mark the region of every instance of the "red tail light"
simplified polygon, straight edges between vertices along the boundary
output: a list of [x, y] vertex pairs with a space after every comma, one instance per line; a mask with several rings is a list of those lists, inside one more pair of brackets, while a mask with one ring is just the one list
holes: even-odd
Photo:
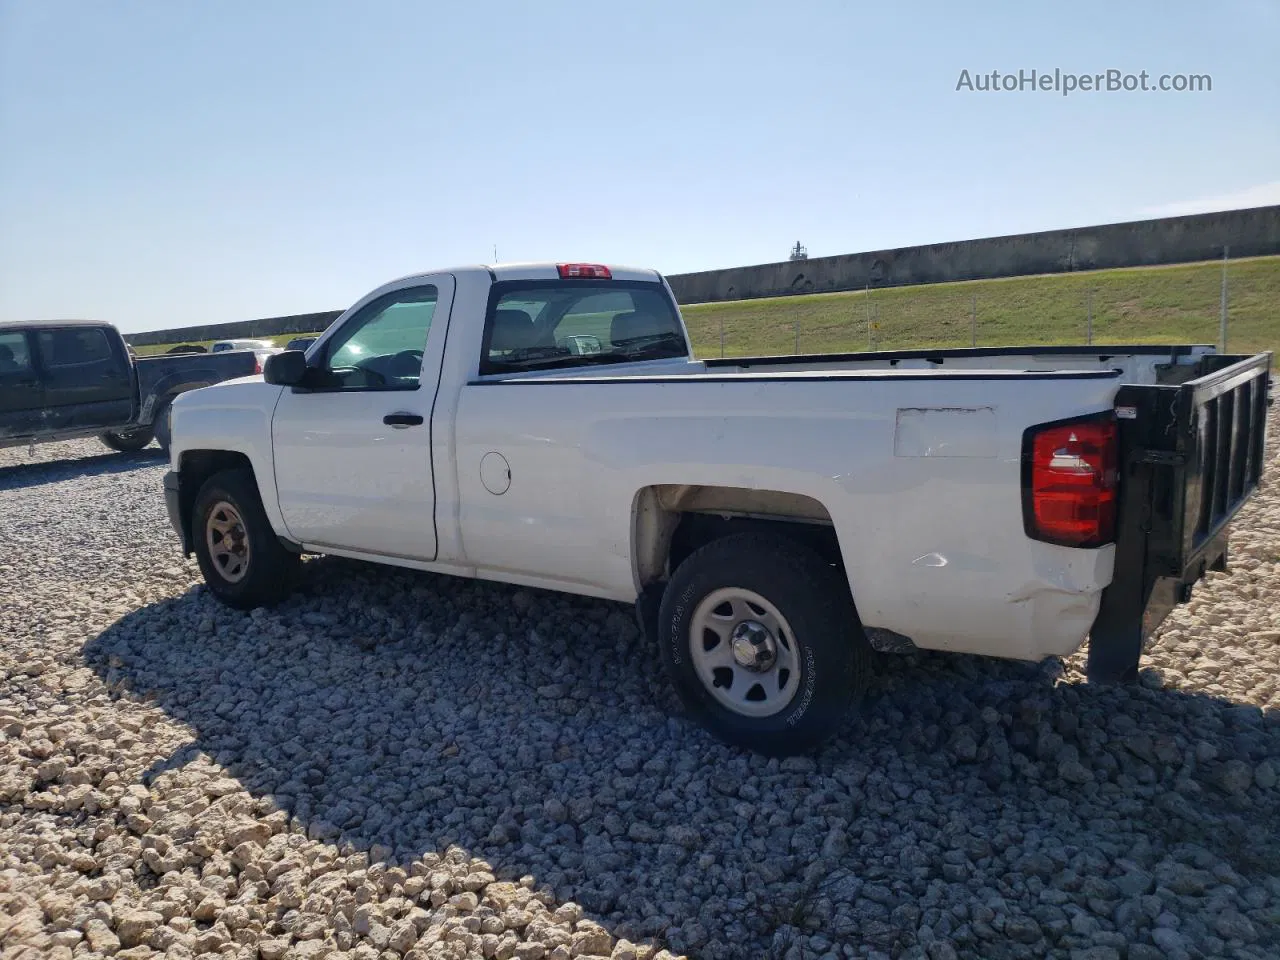
[[558, 265], [558, 272], [561, 279], [579, 278], [584, 279], [611, 279], [611, 273], [608, 267], [603, 265], [578, 263], [564, 263]]
[[1115, 536], [1118, 474], [1117, 465], [1117, 430], [1114, 416], [1107, 415], [1034, 427], [1024, 437], [1023, 463], [1024, 523], [1028, 537], [1038, 540], [1072, 547], [1096, 547], [1112, 542]]
[[255, 375], [262, 374], [263, 370], [263, 366], [260, 358], [255, 356]]

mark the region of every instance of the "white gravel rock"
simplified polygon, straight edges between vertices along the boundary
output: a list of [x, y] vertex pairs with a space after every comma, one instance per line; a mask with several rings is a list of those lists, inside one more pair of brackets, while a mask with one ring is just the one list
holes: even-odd
[[1280, 508], [1274, 451], [1263, 490], [1233, 527], [1230, 573], [1210, 575], [1164, 625], [1133, 689], [1095, 689], [1083, 684], [1083, 654], [1037, 667], [926, 654], [883, 658], [872, 705], [817, 757], [770, 761], [721, 747], [682, 717], [625, 606], [323, 559], [307, 562], [302, 591], [275, 610], [241, 614], [220, 607], [200, 588], [196, 563], [182, 558], [165, 516], [158, 454], [104, 455], [95, 440], [0, 452], [0, 935], [6, 959], [219, 954], [265, 960], [610, 957], [616, 960], [686, 957], [1100, 958], [1275, 957], [1280, 938]]

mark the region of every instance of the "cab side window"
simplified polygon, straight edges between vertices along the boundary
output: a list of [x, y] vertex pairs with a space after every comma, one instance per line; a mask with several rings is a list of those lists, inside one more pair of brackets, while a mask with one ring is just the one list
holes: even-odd
[[0, 375], [27, 373], [32, 370], [32, 365], [26, 332], [21, 332], [0, 333]]
[[317, 388], [329, 390], [413, 390], [419, 388], [423, 355], [438, 298], [438, 290], [433, 284], [392, 292], [369, 304], [325, 345], [324, 357], [317, 373]]

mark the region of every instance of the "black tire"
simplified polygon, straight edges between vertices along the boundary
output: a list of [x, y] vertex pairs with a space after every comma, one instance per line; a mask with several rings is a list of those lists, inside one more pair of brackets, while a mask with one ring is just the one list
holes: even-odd
[[148, 446], [154, 438], [152, 430], [145, 427], [134, 430], [119, 432], [106, 432], [99, 436], [100, 441], [109, 448], [118, 452], [137, 452]]
[[[245, 467], [221, 471], [208, 479], [197, 493], [191, 519], [191, 542], [207, 586], [218, 599], [232, 607], [245, 610], [277, 603], [287, 596], [294, 585], [300, 564], [300, 556], [286, 549], [278, 540], [264, 511], [252, 472]], [[240, 536], [232, 538], [248, 545], [243, 573], [234, 579], [223, 572], [227, 565], [214, 558], [207, 532], [210, 514], [222, 504], [229, 504], [240, 519]], [[223, 509], [219, 514], [225, 519], [229, 514]]]
[[[663, 596], [660, 611], [660, 655], [672, 684], [690, 714], [722, 741], [770, 756], [785, 756], [809, 751], [834, 734], [865, 689], [870, 667], [870, 647], [860, 624], [844, 576], [808, 548], [779, 536], [750, 533], [726, 536], [697, 550], [678, 566]], [[698, 675], [691, 629], [700, 604], [719, 589], [747, 590], [770, 603], [781, 615], [796, 647], [791, 662], [797, 664], [799, 676], [789, 701], [770, 716], [745, 716], [722, 704]], [[752, 694], [752, 675], [732, 666], [728, 690], [743, 677]], [[779, 640], [776, 648], [793, 649]]]
[[154, 437], [163, 454], [168, 458], [171, 438], [169, 417], [171, 404], [171, 399], [162, 402], [156, 410], [152, 425]]

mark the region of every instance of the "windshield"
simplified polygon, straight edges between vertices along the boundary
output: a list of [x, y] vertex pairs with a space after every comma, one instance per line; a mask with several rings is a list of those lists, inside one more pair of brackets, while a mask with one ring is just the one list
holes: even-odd
[[509, 281], [496, 284], [486, 322], [481, 374], [688, 357], [688, 348], [678, 315], [663, 285], [655, 283], [602, 280], [558, 280], [554, 281]]

